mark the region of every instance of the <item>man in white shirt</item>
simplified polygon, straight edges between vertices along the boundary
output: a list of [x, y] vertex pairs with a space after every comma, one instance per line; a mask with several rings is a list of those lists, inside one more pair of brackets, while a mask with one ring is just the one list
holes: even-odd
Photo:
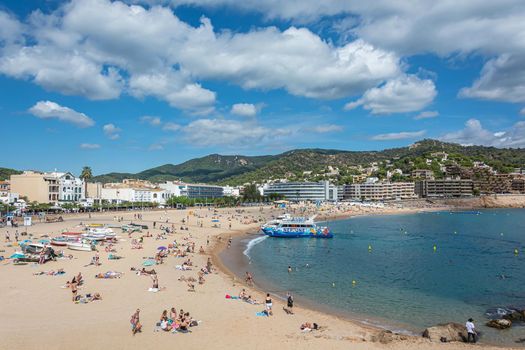
[[469, 318], [465, 325], [467, 330], [467, 343], [469, 343], [472, 336], [472, 342], [475, 343], [476, 343], [476, 335], [475, 326], [472, 318]]

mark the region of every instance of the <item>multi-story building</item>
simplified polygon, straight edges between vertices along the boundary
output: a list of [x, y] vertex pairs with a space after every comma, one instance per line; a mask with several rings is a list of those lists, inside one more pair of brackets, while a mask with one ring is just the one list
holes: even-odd
[[512, 189], [512, 177], [508, 174], [497, 174], [489, 168], [485, 167], [473, 168], [473, 174], [472, 178], [474, 182], [474, 188], [478, 190], [481, 193], [511, 193]]
[[102, 192], [103, 184], [99, 182], [88, 182], [86, 185], [86, 192], [85, 197], [88, 198], [92, 199], [96, 201], [101, 199], [102, 197]]
[[81, 179], [76, 177], [72, 174], [68, 172], [64, 173], [52, 172], [54, 173], [49, 173], [54, 176], [58, 179], [59, 189], [59, 201], [72, 201], [77, 202], [85, 198], [85, 190], [84, 181]]
[[522, 176], [514, 176], [512, 180], [512, 185], [511, 185], [513, 193], [525, 193], [525, 175], [520, 175]]
[[472, 196], [474, 192], [474, 185], [472, 180], [468, 179], [439, 179], [437, 180], [425, 180], [416, 182], [415, 189], [416, 194], [420, 197], [427, 198], [437, 198], [460, 197], [465, 197]]
[[434, 174], [432, 170], [424, 169], [415, 169], [417, 170], [413, 170], [411, 174], [414, 179], [421, 179], [430, 180], [434, 179]]
[[4, 197], [8, 196], [8, 195], [10, 191], [10, 185], [9, 181], [0, 181], [0, 197]]
[[416, 197], [414, 183], [412, 182], [368, 182], [360, 184], [349, 184], [344, 186], [343, 198], [351, 200], [374, 200], [376, 201], [391, 200], [412, 199]]
[[223, 188], [223, 195], [226, 196], [235, 197], [239, 197], [240, 195], [240, 189], [239, 187], [225, 186]]
[[113, 187], [103, 187], [101, 191], [101, 199], [107, 201], [116, 203], [129, 202], [149, 202], [151, 198], [151, 194], [149, 189], [138, 189], [122, 187], [121, 188]]
[[264, 189], [264, 195], [267, 196], [271, 194], [278, 194], [285, 197], [287, 200], [296, 201], [338, 201], [338, 187], [328, 182], [330, 181], [321, 181], [319, 182], [285, 182], [269, 184]]
[[29, 201], [35, 201], [41, 203], [59, 202], [60, 197], [60, 188], [59, 179], [56, 175], [56, 173], [48, 173], [32, 171], [26, 171], [21, 174], [11, 175], [10, 178], [10, 183], [11, 191], [18, 193], [22, 197], [27, 197]]
[[221, 186], [217, 186], [201, 184], [185, 184], [183, 189], [181, 190], [181, 194], [188, 197], [193, 199], [220, 198], [224, 196], [223, 192], [223, 188]]
[[169, 181], [159, 185], [159, 187], [168, 190], [172, 196], [185, 196], [192, 199], [207, 199], [220, 198], [224, 196], [224, 191], [223, 187], [219, 186], [203, 184], [190, 184], [179, 182]]

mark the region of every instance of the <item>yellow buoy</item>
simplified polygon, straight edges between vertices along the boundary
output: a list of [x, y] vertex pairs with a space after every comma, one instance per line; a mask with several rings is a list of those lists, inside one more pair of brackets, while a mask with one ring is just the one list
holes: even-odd
[[518, 248], [514, 249], [514, 254], [517, 255], [519, 254], [519, 250], [517, 249]]
[[354, 280], [352, 280], [352, 285], [355, 286], [357, 282]]
[[368, 251], [371, 252], [372, 250], [372, 246], [370, 245], [368, 245]]
[[335, 282], [333, 282], [332, 285], [333, 288], [335, 288]]
[[433, 247], [433, 251], [436, 252], [437, 251], [437, 247], [435, 244]]

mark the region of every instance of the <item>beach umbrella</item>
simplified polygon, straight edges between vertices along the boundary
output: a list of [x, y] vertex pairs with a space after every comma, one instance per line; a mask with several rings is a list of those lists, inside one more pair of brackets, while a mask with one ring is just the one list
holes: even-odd
[[156, 264], [157, 263], [153, 260], [147, 260], [143, 262], [143, 266], [152, 266]]
[[167, 247], [163, 246], [161, 246], [156, 249], [160, 250], [167, 250]]
[[15, 253], [9, 257], [12, 259], [18, 259], [25, 258], [25, 254], [21, 253]]
[[29, 243], [32, 243], [32, 241], [28, 239], [24, 240], [20, 242], [19, 241], [19, 245], [25, 245]]

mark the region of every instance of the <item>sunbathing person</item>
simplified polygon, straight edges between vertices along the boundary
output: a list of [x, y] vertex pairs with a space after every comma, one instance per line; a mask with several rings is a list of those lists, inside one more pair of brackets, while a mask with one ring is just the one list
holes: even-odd
[[246, 290], [243, 288], [241, 292], [239, 294], [239, 298], [242, 300], [246, 301], [248, 298], [247, 293], [246, 295]]
[[191, 292], [195, 292], [195, 285], [191, 283], [186, 284], [188, 285], [188, 291]]
[[313, 323], [305, 322], [300, 327], [300, 329], [304, 332], [308, 332], [313, 330], [317, 330], [319, 328], [317, 323]]
[[94, 301], [98, 300], [102, 300], [101, 294], [97, 292], [98, 293], [94, 293], [89, 299], [89, 301], [93, 302]]
[[261, 303], [259, 302], [250, 295], [245, 300], [245, 301], [250, 304], [255, 305], [260, 305]]
[[120, 272], [112, 271], [108, 271], [105, 273], [100, 273], [95, 275], [95, 278], [102, 279], [113, 279], [122, 277], [122, 273]]

